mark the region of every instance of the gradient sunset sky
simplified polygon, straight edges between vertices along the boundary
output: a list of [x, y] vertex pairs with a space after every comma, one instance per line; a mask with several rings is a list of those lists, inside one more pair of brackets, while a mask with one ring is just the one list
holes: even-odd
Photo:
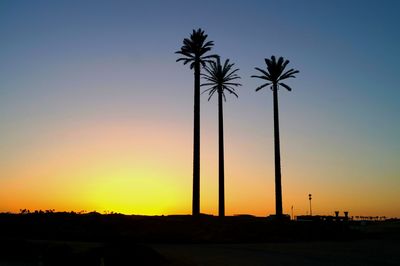
[[[194, 28], [202, 27], [215, 43], [214, 52], [232, 60], [240, 70], [242, 87], [238, 89], [239, 99], [228, 97], [224, 110], [225, 130], [226, 211], [228, 215], [245, 213], [262, 216], [274, 213], [274, 172], [272, 94], [269, 89], [254, 92], [261, 80], [249, 78], [256, 73], [254, 67], [265, 67], [264, 58], [274, 55], [283, 56], [291, 61], [290, 66], [300, 70], [298, 77], [287, 82], [294, 91], [280, 90], [280, 109], [283, 203], [284, 212], [289, 214], [292, 205], [295, 215], [308, 213], [308, 193], [313, 194], [313, 214], [331, 214], [335, 211], [349, 211], [351, 215], [400, 216], [400, 73], [400, 29], [400, 1], [116, 1], [4, 1], [0, 2], [0, 212], [17, 212], [21, 209], [55, 209], [59, 211], [112, 211], [130, 214], [191, 214], [192, 180], [193, 102], [193, 71], [177, 62], [175, 53]], [[203, 94], [201, 108], [201, 213], [217, 214], [218, 157], [217, 106], [216, 98], [207, 103], [207, 96]]]

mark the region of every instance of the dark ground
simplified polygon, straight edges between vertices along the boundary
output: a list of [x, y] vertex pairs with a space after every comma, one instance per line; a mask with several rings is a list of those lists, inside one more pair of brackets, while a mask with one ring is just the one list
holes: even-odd
[[58, 213], [31, 213], [29, 214], [0, 214], [0, 265], [99, 265], [266, 265], [400, 265], [400, 221], [396, 220], [364, 223], [356, 222], [322, 222], [272, 221], [265, 218], [248, 216], [219, 218], [211, 216], [203, 216], [195, 218], [190, 216], [129, 216], [116, 214], [102, 215], [96, 213], [84, 214]]

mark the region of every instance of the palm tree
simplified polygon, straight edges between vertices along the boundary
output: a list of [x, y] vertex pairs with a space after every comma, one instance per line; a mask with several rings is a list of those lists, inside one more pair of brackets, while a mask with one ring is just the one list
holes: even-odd
[[261, 78], [267, 82], [256, 88], [256, 92], [267, 86], [272, 85], [271, 89], [273, 92], [273, 102], [274, 124], [274, 139], [275, 161], [275, 185], [276, 207], [276, 216], [281, 217], [282, 215], [282, 199], [281, 176], [280, 147], [279, 130], [278, 100], [278, 90], [279, 86], [286, 88], [289, 92], [292, 89], [286, 84], [282, 82], [284, 80], [288, 78], [295, 78], [295, 74], [299, 73], [299, 71], [294, 69], [290, 69], [285, 72], [284, 71], [286, 67], [289, 63], [289, 60], [284, 60], [283, 56], [279, 58], [277, 62], [275, 56], [271, 56], [271, 59], [264, 59], [267, 66], [266, 70], [261, 69], [256, 67], [255, 69], [263, 74], [260, 76], [254, 75], [250, 77]]
[[194, 69], [194, 133], [193, 156], [193, 190], [192, 213], [194, 215], [200, 215], [200, 78], [201, 66], [203, 66], [213, 58], [215, 58], [215, 55], [204, 55], [210, 51], [214, 44], [211, 40], [206, 42], [207, 36], [200, 28], [196, 31], [194, 29], [189, 38], [185, 38], [183, 41], [183, 45], [180, 50], [175, 53], [184, 56], [177, 59], [176, 62], [183, 61], [184, 66], [190, 62], [190, 69]]
[[224, 179], [224, 147], [223, 124], [223, 103], [222, 98], [226, 101], [226, 97], [224, 91], [228, 91], [229, 93], [235, 95], [237, 98], [238, 96], [235, 91], [234, 87], [241, 86], [241, 84], [233, 82], [235, 80], [241, 78], [235, 73], [240, 69], [231, 69], [234, 65], [233, 63], [229, 63], [229, 59], [226, 60], [223, 66], [221, 65], [219, 56], [216, 61], [211, 61], [208, 66], [205, 66], [206, 74], [202, 74], [203, 78], [208, 81], [200, 86], [207, 86], [211, 87], [207, 89], [202, 93], [208, 92], [209, 97], [208, 99], [209, 101], [216, 91], [218, 94], [218, 111], [219, 133], [219, 216], [224, 218], [225, 214]]

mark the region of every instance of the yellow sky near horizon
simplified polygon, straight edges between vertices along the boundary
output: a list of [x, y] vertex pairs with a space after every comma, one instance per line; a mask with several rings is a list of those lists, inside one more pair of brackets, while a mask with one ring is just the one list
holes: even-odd
[[[164, 214], [191, 214], [192, 178], [192, 157], [190, 128], [184, 128], [165, 122], [141, 122], [132, 127], [127, 121], [99, 122], [101, 120], [83, 124], [76, 128], [64, 127], [54, 131], [43, 139], [47, 141], [33, 142], [20, 150], [18, 164], [2, 168], [2, 175], [7, 177], [0, 180], [2, 191], [0, 195], [0, 211], [17, 212], [21, 209], [39, 210], [54, 209], [58, 211], [94, 211], [103, 212], [110, 211], [128, 214], [159, 215]], [[358, 179], [346, 181], [347, 187], [343, 187], [343, 180], [335, 176], [340, 176], [348, 171], [350, 166], [343, 161], [340, 168], [329, 169], [317, 167], [324, 162], [313, 162], [318, 166], [297, 165], [296, 160], [292, 160], [296, 152], [286, 154], [283, 148], [283, 200], [284, 212], [290, 214], [293, 205], [295, 215], [308, 213], [308, 193], [313, 193], [313, 214], [331, 214], [336, 210], [349, 211], [350, 215], [399, 216], [396, 207], [384, 202], [397, 202], [396, 188], [378, 187], [373, 183], [364, 185], [361, 191], [356, 190]], [[234, 135], [226, 134], [226, 215], [249, 214], [263, 216], [274, 213], [274, 174], [272, 154], [267, 154], [266, 150], [273, 146], [270, 142], [266, 148], [254, 146], [252, 142], [233, 143]], [[201, 183], [201, 209], [202, 213], [217, 214], [218, 199], [216, 138], [204, 133], [202, 148]], [[326, 178], [319, 178], [319, 174], [325, 174]]]

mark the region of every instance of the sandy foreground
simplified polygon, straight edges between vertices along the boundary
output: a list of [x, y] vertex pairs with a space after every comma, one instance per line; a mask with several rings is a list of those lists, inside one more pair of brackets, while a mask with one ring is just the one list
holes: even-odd
[[188, 245], [180, 244], [163, 244], [151, 245], [152, 248], [173, 261], [172, 265], [400, 265], [400, 242], [396, 241], [368, 240], [357, 240], [359, 241], [333, 242], [307, 242], [285, 243], [268, 243], [246, 244], [192, 244]]

